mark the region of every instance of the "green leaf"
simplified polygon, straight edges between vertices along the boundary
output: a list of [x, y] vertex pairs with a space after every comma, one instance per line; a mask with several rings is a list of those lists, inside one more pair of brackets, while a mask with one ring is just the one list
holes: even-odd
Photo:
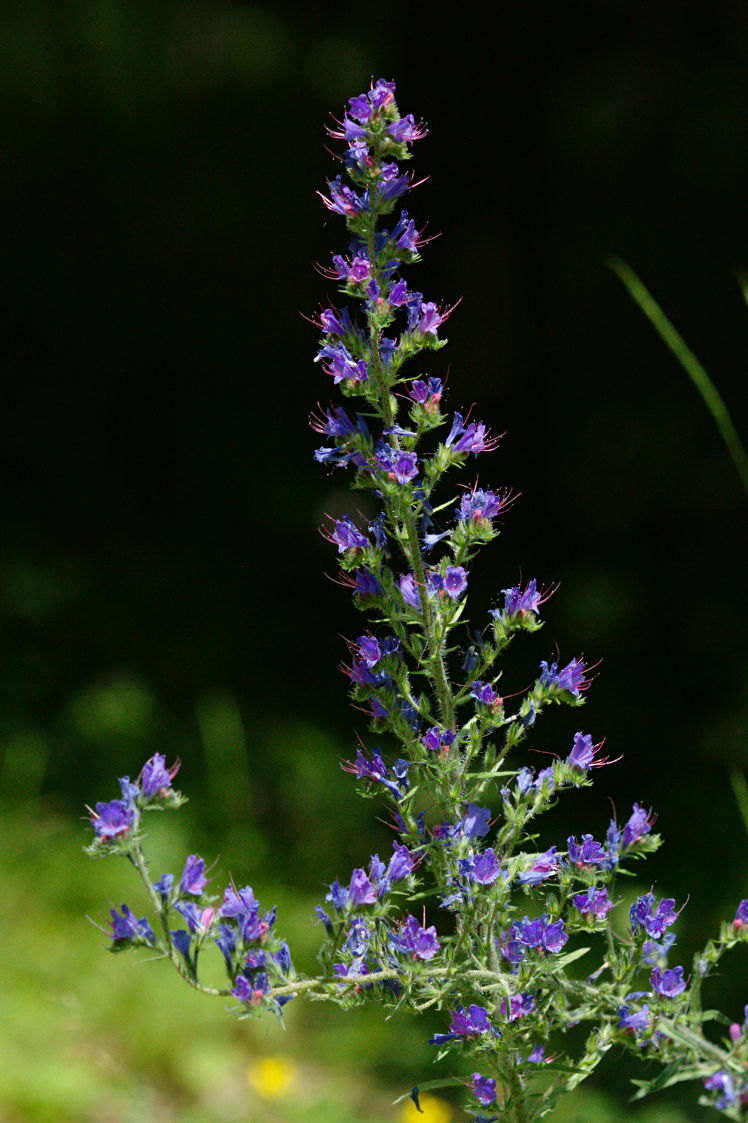
[[[558, 1062], [549, 1061], [541, 1064], [531, 1064], [531, 1070], [544, 1071], [558, 1071], [570, 1073], [586, 1073], [585, 1069]], [[526, 1067], [529, 1062], [524, 1062], [523, 1071], [526, 1071]]]
[[580, 958], [592, 949], [585, 947], [572, 952], [553, 960], [553, 964], [555, 969], [554, 973], [559, 970], [563, 969], [571, 963]]
[[469, 772], [465, 775], [464, 779], [481, 779], [500, 778], [517, 775], [515, 770], [510, 770], [508, 771]]
[[433, 509], [432, 514], [435, 514], [446, 508], [454, 505], [457, 501], [457, 497], [455, 496]]
[[698, 1078], [703, 1075], [703, 1066], [684, 1066], [681, 1061], [676, 1061], [669, 1065], [656, 1077], [650, 1081], [644, 1081], [635, 1079], [631, 1082], [640, 1089], [631, 1097], [632, 1101], [636, 1101], [679, 1082]]
[[464, 1080], [452, 1077], [432, 1080], [416, 1085], [415, 1088], [405, 1093], [392, 1102], [394, 1106], [412, 1097], [412, 1091], [416, 1091], [417, 1094], [439, 1088], [458, 1086], [464, 1086]]
[[701, 1017], [701, 1021], [716, 1021], [725, 1026], [729, 1027], [732, 1023], [731, 1019], [727, 1017], [724, 1013], [718, 1010], [710, 1010], [704, 1012]]

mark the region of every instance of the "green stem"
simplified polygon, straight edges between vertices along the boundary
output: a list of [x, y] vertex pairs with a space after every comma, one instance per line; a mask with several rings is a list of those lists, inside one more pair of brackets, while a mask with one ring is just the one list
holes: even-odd
[[610, 255], [605, 262], [614, 271], [662, 339], [678, 360], [702, 398], [712, 416], [744, 486], [748, 492], [748, 455], [734, 426], [727, 407], [705, 369], [630, 266], [616, 256]]
[[407, 557], [412, 567], [421, 598], [423, 623], [423, 629], [427, 642], [429, 652], [430, 674], [438, 700], [441, 720], [445, 728], [454, 730], [455, 724], [453, 693], [447, 676], [443, 653], [443, 643], [436, 634], [436, 626], [435, 615], [428, 599], [426, 588], [426, 575], [420, 551], [415, 514], [411, 508], [402, 510], [403, 519], [408, 539]]
[[499, 1069], [503, 1085], [508, 1097], [508, 1106], [507, 1119], [514, 1123], [531, 1123], [533, 1117], [523, 1080], [515, 1065], [514, 1061], [507, 1056], [507, 1060]]
[[140, 847], [135, 846], [129, 855], [145, 887], [154, 910], [158, 917], [162, 929], [164, 940], [163, 947], [172, 964], [184, 981], [201, 993], [209, 996], [226, 997], [231, 996], [231, 991], [203, 985], [187, 968], [173, 943], [168, 923], [167, 911], [164, 907], [160, 896], [154, 888], [149, 875], [144, 855]]
[[[423, 627], [429, 653], [430, 676], [437, 696], [442, 724], [449, 729], [454, 729], [454, 701], [444, 662], [443, 643], [437, 636], [435, 616], [426, 594], [426, 575], [421, 555], [416, 518], [413, 508], [409, 504], [399, 503], [398, 516], [406, 530], [407, 544], [403, 549], [407, 561], [411, 566], [421, 596]], [[393, 426], [395, 419], [389, 387], [383, 372], [378, 334], [371, 315], [367, 313], [369, 321], [370, 377], [378, 396], [381, 415], [386, 427]], [[377, 216], [373, 210], [367, 238], [370, 263], [375, 261], [375, 239]], [[399, 441], [395, 437], [394, 445], [399, 447]]]

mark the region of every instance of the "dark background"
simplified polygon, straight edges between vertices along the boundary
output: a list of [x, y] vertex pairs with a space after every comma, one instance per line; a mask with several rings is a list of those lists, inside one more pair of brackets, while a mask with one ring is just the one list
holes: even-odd
[[471, 599], [474, 619], [521, 575], [562, 586], [545, 610], [546, 630], [523, 647], [506, 679], [520, 688], [541, 657], [602, 659], [586, 711], [550, 718], [537, 746], [560, 752], [580, 726], [624, 759], [558, 812], [558, 831], [604, 831], [612, 800], [624, 818], [634, 798], [657, 809], [668, 844], [643, 875], [689, 904], [685, 948], [706, 936], [744, 893], [744, 835], [728, 775], [745, 764], [748, 708], [746, 556], [748, 500], [710, 417], [687, 379], [602, 260], [614, 251], [639, 272], [711, 373], [745, 439], [748, 317], [735, 272], [748, 266], [745, 201], [748, 178], [748, 33], [743, 3], [615, 2], [456, 7], [446, 23], [424, 5], [371, 6], [132, 0], [71, 3], [6, 0], [0, 20], [3, 255], [3, 495], [0, 532], [2, 791], [77, 815], [82, 801], [114, 796], [114, 780], [157, 750], [179, 756], [206, 836], [252, 831], [258, 857], [306, 890], [363, 861], [380, 837], [373, 804], [358, 805], [338, 764], [365, 726], [346, 705], [342, 638], [360, 628], [345, 593], [322, 575], [334, 573], [333, 552], [315, 530], [327, 509], [341, 510], [344, 479], [314, 465], [307, 414], [330, 395], [329, 379], [312, 362], [318, 335], [305, 320], [335, 291], [312, 267], [345, 247], [344, 225], [313, 194], [335, 170], [322, 126], [375, 76], [396, 79], [400, 110], [425, 119], [431, 131], [415, 148], [415, 177], [430, 176], [405, 205], [434, 234], [412, 282], [439, 303], [464, 298], [448, 324], [449, 347], [423, 364], [429, 373], [449, 374], [451, 407], [469, 406], [505, 437], [499, 454], [478, 464], [482, 482], [522, 491], [501, 539], [476, 568]]

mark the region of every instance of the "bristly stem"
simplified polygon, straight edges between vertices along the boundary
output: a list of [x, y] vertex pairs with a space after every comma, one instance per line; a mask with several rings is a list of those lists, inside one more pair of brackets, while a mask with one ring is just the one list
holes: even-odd
[[211, 987], [200, 983], [196, 975], [190, 972], [182, 960], [178, 951], [174, 946], [169, 927], [167, 913], [160, 898], [151, 881], [144, 855], [140, 846], [136, 844], [129, 852], [129, 856], [139, 875], [145, 887], [162, 929], [166, 954], [181, 978], [194, 989], [207, 996], [228, 997], [232, 994], [230, 990]]

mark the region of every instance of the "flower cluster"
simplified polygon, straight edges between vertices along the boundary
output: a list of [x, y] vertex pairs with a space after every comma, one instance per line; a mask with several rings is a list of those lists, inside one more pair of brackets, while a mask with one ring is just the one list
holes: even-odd
[[[596, 771], [612, 763], [591, 732], [577, 731], [556, 754], [539, 739], [538, 720], [549, 706], [583, 706], [595, 670], [581, 657], [541, 661], [533, 681], [513, 680], [501, 661], [512, 640], [542, 628], [541, 609], [555, 590], [532, 579], [503, 588], [478, 627], [466, 622], [474, 558], [496, 536], [516, 497], [510, 488], [471, 481], [442, 490], [445, 475], [496, 449], [500, 439], [458, 402], [449, 406], [443, 377], [412, 368], [445, 346], [441, 331], [453, 309], [418, 292], [409, 273], [429, 239], [402, 205], [418, 183], [402, 167], [427, 129], [397, 107], [394, 82], [382, 79], [352, 98], [329, 134], [343, 145], [339, 172], [320, 194], [324, 207], [347, 224], [348, 244], [319, 270], [337, 289], [312, 321], [321, 334], [315, 360], [345, 404], [335, 401], [310, 418], [313, 430], [326, 439], [313, 455], [327, 470], [345, 472], [363, 500], [322, 528], [340, 568], [339, 579], [367, 620], [341, 664], [354, 706], [365, 713], [377, 745], [360, 744], [343, 764], [363, 794], [384, 801], [395, 838], [385, 861], [376, 854], [342, 880], [334, 879], [314, 913], [321, 930], [320, 976], [305, 977], [294, 971], [288, 946], [275, 932], [275, 910], [263, 910], [248, 886], [211, 897], [204, 859], [189, 855], [178, 879], [167, 873], [152, 882], [141, 850], [143, 812], [181, 802], [171, 783], [177, 770], [156, 753], [135, 782], [120, 780], [121, 798], [97, 805], [90, 818], [95, 834], [90, 853], [125, 853], [139, 872], [150, 897], [156, 923], [124, 906], [111, 914], [112, 949], [158, 948], [188, 983], [207, 993], [234, 997], [238, 1013], [279, 1008], [297, 993], [349, 1006], [365, 1000], [442, 1012], [446, 1029], [430, 1038], [441, 1054], [453, 1050], [481, 1068], [453, 1082], [467, 1088], [472, 1116], [493, 1105], [510, 1106], [515, 1123], [529, 1123], [589, 1076], [614, 1044], [664, 1064], [664, 1076], [640, 1087], [664, 1087], [687, 1074], [702, 1083], [712, 1105], [737, 1120], [747, 1100], [748, 1032], [734, 1024], [727, 1043], [717, 1046], [702, 1034], [700, 987], [728, 949], [748, 940], [748, 900], [697, 957], [692, 971], [668, 963], [679, 913], [673, 899], [641, 891], [624, 904], [617, 875], [659, 846], [653, 813], [637, 802], [622, 826], [614, 817], [602, 836], [583, 823], [566, 839], [541, 838], [536, 820], [562, 794], [590, 784]], [[210, 943], [222, 954], [230, 985], [221, 992], [198, 979], [198, 951]], [[566, 1032], [578, 1024], [590, 1026], [581, 1057], [567, 1041]], [[546, 754], [546, 767], [533, 769], [524, 744]], [[561, 1061], [549, 1067], [541, 1041], [552, 1040]], [[539, 1068], [547, 1068], [538, 1093], [531, 1091]], [[586, 970], [567, 970], [578, 959]]]
[[[141, 815], [147, 811], [180, 807], [185, 798], [171, 787], [180, 762], [167, 768], [164, 755], [156, 753], [144, 766], [135, 784], [125, 777], [119, 781], [123, 799], [97, 804], [89, 815], [95, 838], [88, 851], [93, 857], [115, 852], [126, 855], [137, 869], [146, 884], [157, 919], [158, 936], [147, 916], [138, 918], [125, 903], [120, 910], [110, 909], [110, 950], [117, 952], [141, 946], [156, 949], [170, 958], [181, 975], [195, 987], [207, 993], [232, 995], [240, 1001], [240, 1012], [263, 1006], [278, 1010], [293, 996], [289, 985], [295, 976], [287, 943], [274, 933], [276, 910], [263, 911], [250, 886], [236, 889], [232, 884], [225, 889], [222, 900], [208, 893], [209, 882], [203, 857], [189, 854], [178, 878], [168, 871], [152, 881], [142, 850]], [[225, 991], [201, 985], [198, 978], [198, 954], [211, 943], [222, 953], [229, 985]], [[271, 996], [271, 986], [287, 989]]]

